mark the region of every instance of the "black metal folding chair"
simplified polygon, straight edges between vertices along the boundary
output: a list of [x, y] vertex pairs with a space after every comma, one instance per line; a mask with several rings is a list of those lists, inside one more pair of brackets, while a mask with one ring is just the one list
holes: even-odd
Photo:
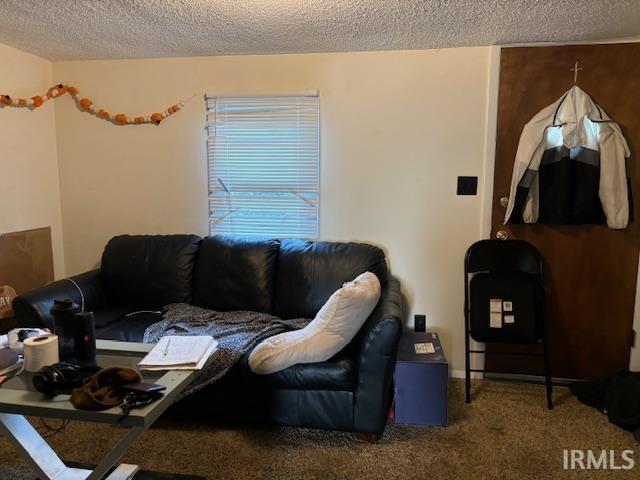
[[[547, 404], [549, 409], [553, 409], [552, 396], [551, 369], [548, 350], [544, 311], [544, 299], [542, 257], [534, 246], [524, 241], [516, 240], [483, 240], [473, 244], [466, 252], [464, 265], [465, 285], [464, 311], [465, 315], [465, 372], [466, 402], [471, 403], [471, 372], [492, 373], [503, 373], [470, 367], [470, 354], [535, 356], [543, 359], [546, 384]], [[470, 337], [479, 342], [517, 344], [541, 344], [542, 353], [513, 351], [505, 352], [470, 349]]]

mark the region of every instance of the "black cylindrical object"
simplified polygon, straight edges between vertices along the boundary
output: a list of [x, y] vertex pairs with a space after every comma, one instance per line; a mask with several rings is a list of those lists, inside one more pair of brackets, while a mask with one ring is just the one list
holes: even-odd
[[94, 365], [96, 361], [96, 346], [95, 321], [93, 312], [82, 312], [74, 314], [75, 320], [75, 355], [76, 363], [83, 365]]
[[58, 336], [60, 361], [72, 363], [81, 365], [86, 364], [95, 364], [96, 345], [95, 334], [95, 326], [94, 317], [92, 312], [81, 312], [81, 308], [70, 299], [56, 299], [51, 309], [51, 312], [55, 320], [54, 333]]
[[70, 299], [54, 299], [53, 304], [50, 311], [56, 320], [65, 316], [69, 316], [73, 314], [81, 311], [81, 307], [72, 300]]
[[53, 305], [50, 311], [54, 318], [54, 333], [58, 336], [59, 348], [59, 358], [61, 362], [71, 362], [74, 357], [74, 346], [75, 336], [73, 332], [73, 326], [75, 322], [74, 315], [81, 311], [81, 307], [70, 299], [54, 299]]

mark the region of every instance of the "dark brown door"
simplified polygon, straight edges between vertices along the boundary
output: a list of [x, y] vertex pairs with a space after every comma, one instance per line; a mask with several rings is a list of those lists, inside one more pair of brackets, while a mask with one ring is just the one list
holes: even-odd
[[[640, 173], [636, 160], [640, 145], [640, 43], [546, 47], [506, 48], [502, 50], [501, 57], [492, 225], [492, 239], [502, 229], [510, 238], [526, 240], [537, 247], [544, 258], [547, 319], [553, 376], [563, 378], [592, 378], [610, 375], [628, 366], [629, 360], [638, 262]], [[600, 225], [570, 226], [528, 225], [503, 225], [505, 209], [500, 202], [500, 197], [508, 197], [513, 166], [520, 134], [524, 125], [541, 109], [556, 101], [572, 85], [574, 72], [570, 70], [577, 60], [579, 65], [578, 85], [616, 121], [620, 124], [631, 149], [631, 159], [626, 163], [633, 190], [635, 219], [626, 230], [612, 230]], [[500, 370], [517, 370], [521, 373], [540, 373], [541, 369], [529, 360], [496, 359], [488, 361], [488, 367]]]

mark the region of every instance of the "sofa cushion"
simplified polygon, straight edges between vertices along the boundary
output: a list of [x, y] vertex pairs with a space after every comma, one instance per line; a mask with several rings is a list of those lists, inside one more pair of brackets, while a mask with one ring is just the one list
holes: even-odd
[[345, 349], [326, 362], [294, 365], [284, 370], [269, 375], [259, 375], [252, 372], [248, 363], [249, 354], [245, 355], [228, 374], [224, 381], [234, 384], [239, 383], [263, 388], [313, 390], [353, 391], [356, 383], [356, 363], [352, 356]]
[[387, 268], [384, 252], [379, 248], [368, 244], [352, 243], [312, 242], [295, 239], [285, 239], [281, 241], [277, 270], [275, 300], [275, 314], [283, 318], [313, 318], [331, 295], [345, 283], [368, 271], [374, 273], [378, 278], [383, 287], [387, 280]]
[[126, 315], [131, 312], [131, 308], [124, 306], [109, 306], [105, 307], [99, 308], [93, 310], [96, 330], [103, 329], [120, 320]]
[[194, 235], [123, 235], [112, 238], [106, 246], [102, 258], [101, 274], [107, 293], [115, 304], [141, 307], [147, 309], [158, 309], [170, 303], [191, 301], [193, 269], [201, 238]]
[[381, 287], [377, 276], [370, 272], [365, 272], [351, 282], [347, 282], [329, 298], [312, 321], [302, 329], [286, 332], [269, 337], [258, 344], [251, 354], [249, 364], [252, 371], [258, 374], [269, 374], [281, 371], [293, 365], [321, 362], [328, 360], [348, 345], [372, 312], [380, 299]]
[[274, 285], [279, 242], [273, 239], [260, 239], [244, 237], [218, 235], [203, 239], [194, 273], [194, 304], [201, 307], [221, 311], [248, 310], [272, 314], [273, 308]]
[[96, 336], [98, 339], [142, 343], [145, 330], [151, 325], [162, 320], [162, 317], [160, 313], [141, 311], [129, 313], [123, 316], [118, 320], [103, 328], [96, 328]]

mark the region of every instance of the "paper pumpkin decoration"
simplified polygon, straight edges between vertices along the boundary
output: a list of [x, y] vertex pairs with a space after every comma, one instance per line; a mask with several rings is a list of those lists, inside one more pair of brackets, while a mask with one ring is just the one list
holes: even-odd
[[79, 92], [77, 88], [73, 86], [69, 86], [65, 83], [61, 83], [50, 88], [42, 95], [38, 95], [34, 96], [29, 99], [21, 98], [14, 98], [8, 95], [0, 95], [0, 105], [11, 107], [36, 109], [43, 105], [47, 100], [54, 99], [65, 94], [71, 95], [81, 109], [93, 114], [100, 118], [107, 120], [117, 125], [125, 125], [132, 124], [136, 125], [145, 124], [153, 124], [158, 125], [166, 118], [182, 109], [187, 101], [183, 101], [169, 107], [165, 110], [148, 115], [129, 116], [123, 113], [113, 114], [106, 110], [97, 106], [88, 98], [79, 98]]

